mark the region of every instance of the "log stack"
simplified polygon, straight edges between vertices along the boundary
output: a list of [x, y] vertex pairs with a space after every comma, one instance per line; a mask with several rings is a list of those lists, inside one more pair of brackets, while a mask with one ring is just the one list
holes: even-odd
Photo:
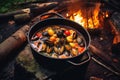
[[11, 12], [6, 13], [4, 14], [0, 14], [0, 22], [5, 22], [10, 20], [14, 20], [19, 23], [31, 20], [32, 18], [47, 11], [52, 9], [58, 5], [58, 2], [49, 2], [47, 3], [35, 4], [34, 7], [30, 7], [23, 9]]

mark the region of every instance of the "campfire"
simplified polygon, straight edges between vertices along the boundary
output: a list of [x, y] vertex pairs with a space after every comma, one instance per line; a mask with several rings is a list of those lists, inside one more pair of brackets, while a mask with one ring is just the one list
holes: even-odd
[[[103, 26], [102, 25], [101, 23], [103, 23], [104, 19], [105, 18], [109, 17], [108, 12], [109, 11], [102, 12], [102, 14], [99, 13], [101, 13], [100, 9], [101, 7], [101, 3], [92, 3], [91, 7], [90, 5], [89, 7], [87, 3], [83, 3], [85, 6], [81, 8], [81, 5], [79, 9], [75, 10], [74, 10], [70, 7], [68, 7], [68, 13], [66, 13], [66, 17], [67, 17], [71, 20], [76, 22], [83, 26], [84, 28], [89, 29], [96, 29]], [[102, 17], [102, 21], [101, 19]]]

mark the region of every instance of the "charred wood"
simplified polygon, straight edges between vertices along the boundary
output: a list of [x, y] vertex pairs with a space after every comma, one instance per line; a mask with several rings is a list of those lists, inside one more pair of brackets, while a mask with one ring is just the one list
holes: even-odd
[[114, 34], [113, 44], [115, 44], [120, 43], [120, 33], [116, 26], [115, 25], [110, 19], [109, 22], [109, 23], [111, 27]]

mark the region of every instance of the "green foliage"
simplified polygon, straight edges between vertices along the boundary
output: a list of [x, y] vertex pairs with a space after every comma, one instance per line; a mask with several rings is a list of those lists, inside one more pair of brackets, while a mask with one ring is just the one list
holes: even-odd
[[10, 11], [17, 10], [15, 9], [23, 8], [21, 6], [17, 6], [17, 4], [26, 2], [35, 1], [37, 0], [0, 0], [0, 13], [4, 13]]

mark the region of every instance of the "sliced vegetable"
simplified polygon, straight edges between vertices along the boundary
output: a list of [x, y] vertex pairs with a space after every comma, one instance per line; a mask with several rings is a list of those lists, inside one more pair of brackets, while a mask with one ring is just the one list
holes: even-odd
[[53, 29], [49, 29], [48, 32], [48, 33], [51, 37], [54, 33], [54, 30]]
[[72, 48], [75, 48], [76, 44], [75, 46], [75, 43], [69, 43]]
[[70, 36], [70, 31], [69, 30], [65, 30], [64, 33], [66, 36]]
[[71, 46], [69, 45], [65, 45], [66, 50], [70, 51], [71, 50]]
[[38, 37], [42, 37], [42, 35], [39, 31], [38, 33], [36, 33], [37, 38]]
[[78, 52], [81, 53], [83, 52], [85, 48], [83, 47], [78, 47]]
[[73, 56], [77, 56], [78, 54], [78, 50], [77, 50], [73, 48], [71, 52]]
[[73, 40], [72, 36], [68, 36], [66, 37], [67, 41], [68, 42], [72, 42]]
[[52, 42], [56, 41], [56, 37], [52, 36], [50, 38], [51, 43]]

